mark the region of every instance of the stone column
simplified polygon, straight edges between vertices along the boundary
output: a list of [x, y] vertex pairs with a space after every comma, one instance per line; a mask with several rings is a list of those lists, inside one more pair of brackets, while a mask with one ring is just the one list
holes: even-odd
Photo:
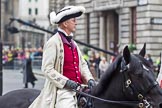
[[105, 27], [104, 23], [105, 25], [105, 20], [103, 15], [101, 13], [99, 20], [100, 20], [99, 23], [99, 48], [104, 49], [105, 49]]
[[4, 24], [5, 10], [5, 0], [1, 0], [1, 41], [5, 40], [4, 39]]

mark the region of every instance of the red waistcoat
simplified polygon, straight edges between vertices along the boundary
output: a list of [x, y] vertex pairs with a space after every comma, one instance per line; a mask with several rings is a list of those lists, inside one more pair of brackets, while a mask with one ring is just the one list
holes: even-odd
[[78, 83], [82, 84], [81, 75], [79, 68], [79, 59], [77, 49], [73, 41], [69, 43], [64, 36], [61, 35], [64, 47], [64, 60], [63, 71], [63, 75], [70, 79], [71, 80], [72, 80]]

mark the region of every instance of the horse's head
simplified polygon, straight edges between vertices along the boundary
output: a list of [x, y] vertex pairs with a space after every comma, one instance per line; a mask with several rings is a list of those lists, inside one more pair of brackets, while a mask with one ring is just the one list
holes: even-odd
[[[146, 44], [144, 44], [144, 46], [141, 50], [139, 54], [131, 54], [129, 50], [127, 45], [123, 50], [123, 51], [122, 55], [118, 56], [115, 61], [111, 64], [101, 79], [94, 92], [95, 95], [102, 98], [107, 99], [118, 101], [136, 101], [140, 103], [140, 108], [162, 108], [162, 90], [159, 86], [156, 80], [152, 67], [144, 57], [146, 50]], [[115, 108], [122, 107], [120, 106], [116, 107], [112, 107], [115, 105], [112, 105], [111, 108]], [[104, 106], [109, 106], [109, 103]], [[132, 107], [128, 107], [129, 108], [134, 108]], [[128, 108], [126, 107], [124, 107], [124, 108]]]
[[149, 106], [145, 108], [162, 108], [162, 90], [159, 86], [156, 80], [152, 67], [148, 62], [148, 61], [144, 59], [144, 57], [146, 50], [146, 44], [144, 44], [144, 46], [140, 52], [139, 55], [131, 54], [127, 46], [124, 48], [121, 63], [120, 72], [121, 72], [123, 76], [124, 82], [123, 88], [125, 96], [126, 96], [131, 100], [138, 100], [143, 103], [144, 103], [144, 106]]

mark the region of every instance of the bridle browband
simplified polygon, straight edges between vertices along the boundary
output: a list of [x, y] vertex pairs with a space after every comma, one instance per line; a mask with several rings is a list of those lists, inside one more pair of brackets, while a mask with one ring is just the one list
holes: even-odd
[[146, 92], [142, 94], [139, 92], [138, 91], [132, 83], [130, 78], [129, 77], [126, 73], [126, 72], [129, 68], [129, 64], [127, 64], [126, 65], [125, 60], [122, 59], [121, 63], [121, 67], [120, 72], [122, 72], [124, 77], [125, 83], [124, 87], [127, 89], [128, 89], [128, 88], [133, 90], [133, 91], [137, 90], [136, 91], [134, 94], [136, 94], [138, 98], [139, 101], [116, 101], [104, 99], [100, 98], [84, 92], [77, 90], [72, 90], [75, 92], [81, 95], [94, 99], [108, 103], [119, 104], [121, 105], [132, 106], [140, 108], [148, 108], [150, 107], [150, 103], [145, 99], [146, 94], [152, 89], [158, 85], [159, 84], [155, 81], [152, 86], [151, 84], [147, 89]]

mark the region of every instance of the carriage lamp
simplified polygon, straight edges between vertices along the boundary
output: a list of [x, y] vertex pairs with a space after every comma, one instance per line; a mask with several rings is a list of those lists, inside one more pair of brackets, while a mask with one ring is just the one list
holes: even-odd
[[10, 33], [14, 34], [15, 33], [19, 33], [19, 31], [16, 27], [12, 26], [13, 27], [8, 27], [7, 29]]
[[15, 34], [15, 33], [19, 33], [19, 30], [15, 27], [10, 25], [14, 22], [14, 19], [10, 19], [10, 21], [8, 25], [7, 24], [7, 29], [10, 33]]

